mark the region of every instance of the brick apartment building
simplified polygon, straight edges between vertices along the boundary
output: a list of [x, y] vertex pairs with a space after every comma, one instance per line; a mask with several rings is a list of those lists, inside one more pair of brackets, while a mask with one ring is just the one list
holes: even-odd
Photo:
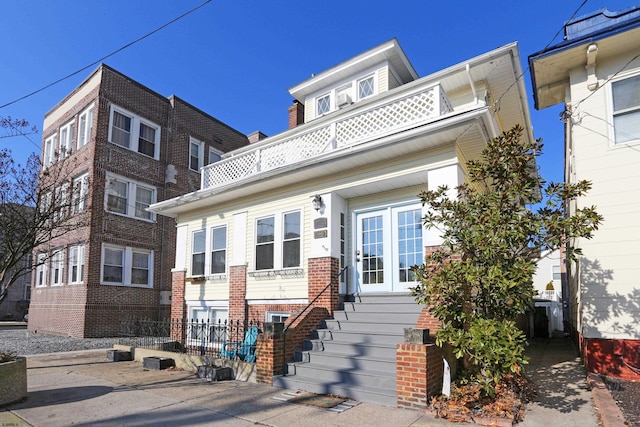
[[33, 276], [28, 330], [77, 337], [117, 336], [122, 319], [162, 319], [170, 317], [171, 269], [175, 258], [176, 220], [146, 211], [148, 205], [198, 190], [200, 186], [200, 167], [218, 160], [222, 154], [249, 144], [248, 137], [175, 96], [164, 97], [110, 67], [103, 64], [44, 117], [42, 155], [44, 168], [53, 171], [65, 167], [64, 182], [55, 196], [70, 199], [69, 215], [85, 215], [83, 225], [34, 249], [34, 256], [38, 263]]

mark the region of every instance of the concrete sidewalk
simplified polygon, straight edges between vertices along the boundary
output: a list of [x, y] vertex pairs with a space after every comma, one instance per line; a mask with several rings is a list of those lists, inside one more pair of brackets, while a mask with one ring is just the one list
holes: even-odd
[[[28, 396], [27, 401], [10, 406], [0, 413], [0, 425], [45, 427], [74, 425], [85, 426], [250, 426], [260, 425], [280, 427], [299, 426], [460, 426], [469, 424], [457, 424], [434, 418], [423, 411], [399, 409], [366, 403], [361, 403], [340, 413], [318, 408], [284, 402], [273, 398], [284, 394], [284, 390], [261, 384], [232, 381], [212, 383], [201, 380], [190, 372], [169, 370], [159, 371], [144, 370], [141, 364], [136, 362], [109, 362], [106, 358], [106, 350], [32, 356], [28, 358]], [[531, 359], [530, 371], [539, 388], [539, 401], [528, 406], [523, 426], [561, 425], [566, 426], [597, 427], [597, 415], [592, 404], [583, 369], [569, 340], [535, 341], [529, 349]]]

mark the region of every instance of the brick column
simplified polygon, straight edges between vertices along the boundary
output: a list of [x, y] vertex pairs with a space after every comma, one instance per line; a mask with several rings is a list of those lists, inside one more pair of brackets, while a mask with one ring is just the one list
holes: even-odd
[[444, 363], [441, 349], [433, 343], [416, 343], [406, 342], [397, 345], [396, 364], [396, 377], [397, 407], [420, 409], [428, 408], [430, 397], [441, 394], [442, 388]]
[[185, 301], [185, 286], [186, 270], [172, 270], [172, 283], [171, 306], [171, 319], [183, 319], [187, 317]]
[[325, 257], [321, 258], [310, 258], [308, 261], [308, 298], [310, 303], [331, 281], [331, 286], [321, 294], [314, 304], [315, 307], [323, 307], [327, 309], [329, 316], [333, 316], [333, 311], [338, 309], [339, 305], [339, 278], [336, 277], [339, 271], [339, 259], [331, 257]]
[[265, 332], [258, 336], [256, 352], [257, 356], [256, 361], [256, 381], [259, 383], [273, 384], [273, 377], [276, 375], [282, 375], [284, 370], [283, 357], [283, 344], [282, 323], [278, 329], [274, 329], [273, 323], [265, 323]]
[[229, 315], [229, 319], [235, 321], [247, 321], [247, 315], [248, 313], [246, 299], [246, 287], [247, 269], [246, 265], [239, 265], [235, 266], [230, 266]]

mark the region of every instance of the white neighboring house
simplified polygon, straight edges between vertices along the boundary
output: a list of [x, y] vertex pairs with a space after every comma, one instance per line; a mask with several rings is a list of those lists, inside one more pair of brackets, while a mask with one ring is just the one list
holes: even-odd
[[[540, 260], [538, 261], [536, 271], [533, 278], [533, 285], [538, 295], [534, 297], [535, 303], [535, 307], [543, 307], [548, 321], [548, 336], [553, 336], [555, 331], [564, 331], [563, 318], [563, 298], [561, 258], [559, 250], [551, 252], [547, 251], [542, 253]], [[535, 331], [531, 331], [531, 336], [535, 335]], [[535, 320], [531, 325], [532, 329], [535, 324]]]
[[[442, 242], [436, 230], [424, 230], [421, 219], [424, 212], [417, 194], [445, 185], [452, 189], [467, 181], [466, 161], [477, 158], [489, 140], [518, 124], [526, 130], [522, 138], [533, 139], [517, 43], [509, 44], [425, 77], [420, 78], [395, 38], [321, 73], [289, 89], [295, 104], [289, 108], [290, 129], [223, 155], [219, 162], [203, 167], [201, 190], [154, 204], [148, 209], [177, 219], [176, 257], [173, 272], [172, 312], [194, 317], [203, 312], [236, 320], [282, 321], [321, 296], [314, 304], [327, 308], [330, 315], [349, 296], [404, 294], [415, 284], [411, 266], [423, 263], [426, 251]], [[343, 266], [349, 269], [328, 293], [321, 293]], [[407, 327], [437, 328], [419, 315]], [[372, 338], [358, 335], [354, 340], [371, 343]], [[348, 378], [354, 378], [356, 369], [349, 368]], [[351, 396], [345, 388], [333, 392]], [[378, 311], [378, 320], [388, 315]]]
[[566, 22], [564, 42], [529, 56], [536, 109], [542, 109], [564, 102], [563, 118], [565, 141], [565, 181], [572, 183], [588, 179], [594, 185], [587, 195], [569, 206], [570, 210], [594, 205], [605, 220], [592, 239], [579, 239], [568, 243], [583, 249], [583, 256], [568, 267], [570, 323], [588, 371], [637, 380], [640, 364], [640, 233], [640, 92], [640, 5], [616, 13], [603, 9]]

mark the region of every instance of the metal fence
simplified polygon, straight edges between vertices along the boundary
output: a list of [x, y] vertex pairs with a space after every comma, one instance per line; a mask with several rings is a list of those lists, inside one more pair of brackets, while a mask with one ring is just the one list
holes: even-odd
[[257, 321], [217, 321], [189, 319], [173, 319], [165, 321], [137, 320], [122, 320], [120, 324], [120, 343], [126, 345], [159, 350], [211, 357], [232, 358], [235, 354], [227, 350], [244, 342], [248, 331], [255, 326], [261, 333], [263, 324]]

